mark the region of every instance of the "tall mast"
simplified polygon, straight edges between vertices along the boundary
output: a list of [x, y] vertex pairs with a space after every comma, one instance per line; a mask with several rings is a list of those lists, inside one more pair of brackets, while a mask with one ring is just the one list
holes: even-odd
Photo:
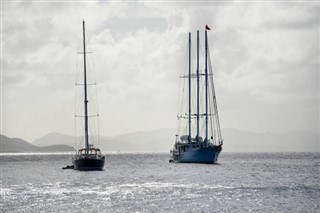
[[205, 30], [205, 118], [206, 126], [206, 130], [205, 135], [206, 133], [205, 142], [205, 146], [207, 146], [208, 140], [208, 76], [207, 59], [208, 46], [207, 37], [207, 30]]
[[199, 102], [200, 104], [199, 89], [199, 79], [200, 81], [199, 76], [199, 29], [197, 32], [197, 74], [196, 72], [197, 76], [197, 141], [199, 145], [199, 138], [198, 138], [200, 133], [199, 132], [199, 124], [200, 116], [199, 118], [200, 114], [199, 116], [200, 112], [200, 111], [199, 107], [200, 109]]
[[85, 22], [83, 19], [83, 43], [84, 61], [84, 111], [85, 117], [84, 115], [85, 129], [85, 146], [86, 150], [85, 153], [88, 154], [89, 148], [88, 128], [88, 112], [87, 107], [88, 103], [87, 94], [87, 84], [86, 67], [86, 52], [85, 35]]
[[189, 32], [189, 73], [188, 77], [189, 83], [189, 114], [188, 118], [189, 122], [189, 135], [188, 140], [190, 144], [191, 142], [191, 32]]

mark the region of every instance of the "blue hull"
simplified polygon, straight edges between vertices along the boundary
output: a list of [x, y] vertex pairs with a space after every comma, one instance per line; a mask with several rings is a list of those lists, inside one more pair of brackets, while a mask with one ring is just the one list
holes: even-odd
[[221, 146], [217, 146], [213, 145], [214, 146], [204, 147], [183, 146], [178, 149], [179, 150], [174, 150], [172, 153], [172, 157], [171, 162], [188, 163], [201, 163], [212, 164], [217, 162], [218, 158], [219, 155], [222, 149]]

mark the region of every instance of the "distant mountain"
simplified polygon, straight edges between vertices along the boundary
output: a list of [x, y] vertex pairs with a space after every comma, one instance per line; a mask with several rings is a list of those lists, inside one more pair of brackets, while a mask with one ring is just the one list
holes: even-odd
[[1, 153], [10, 152], [59, 152], [70, 151], [74, 151], [74, 148], [63, 144], [55, 145], [50, 146], [38, 147], [18, 138], [10, 138], [6, 136], [2, 135], [0, 135], [0, 151]]
[[172, 147], [175, 139], [176, 129], [165, 128], [161, 128], [163, 129], [160, 129], [148, 132], [137, 132], [126, 134], [119, 135], [115, 137], [118, 140], [122, 141], [126, 141], [134, 145], [135, 152], [136, 151], [140, 151], [144, 152], [148, 151], [155, 152], [169, 152], [169, 151]]
[[[223, 150], [230, 152], [320, 152], [319, 135], [318, 133], [303, 131], [295, 131], [284, 133], [274, 133], [270, 132], [262, 133], [258, 133], [243, 131], [236, 129], [223, 129], [222, 134], [224, 141]], [[116, 136], [115, 138], [133, 143], [142, 150], [163, 151], [169, 151], [172, 147], [174, 145], [176, 129], [160, 129], [150, 132], [138, 132]]]
[[[236, 129], [223, 129], [222, 134], [224, 141], [223, 150], [229, 152], [320, 152], [319, 133], [316, 133], [304, 131], [295, 131], [284, 133], [274, 133], [270, 132], [262, 133], [256, 133], [238, 130]], [[125, 151], [138, 152], [136, 151], [145, 152], [169, 152], [174, 143], [176, 130], [174, 129], [158, 129], [158, 130], [147, 132], [135, 132], [126, 134], [122, 134], [114, 137], [100, 137], [99, 148], [104, 151]], [[63, 143], [73, 147], [75, 139], [71, 136], [64, 135], [57, 133], [51, 133], [32, 142], [32, 144], [39, 146], [57, 145], [59, 143]]]
[[256, 133], [238, 130], [236, 129], [226, 129], [223, 131], [224, 141], [224, 150], [235, 152], [320, 152], [319, 133], [316, 133], [304, 131], [294, 131], [283, 133], [274, 133], [270, 132], [260, 133]]
[[151, 140], [152, 141], [159, 141], [168, 140], [169, 138], [173, 139], [175, 138], [176, 130], [177, 129], [167, 128], [161, 128], [163, 129], [158, 129], [153, 131], [147, 132], [137, 132], [126, 134], [119, 135], [115, 137], [117, 139], [123, 141], [127, 141], [136, 144], [149, 144]]
[[21, 139], [17, 138], [10, 138], [3, 135], [0, 135], [1, 138], [0, 143], [0, 148], [1, 152], [20, 152], [23, 150], [27, 152], [29, 152], [35, 150], [37, 147]]
[[[136, 152], [145, 152], [152, 151], [150, 152], [168, 151], [169, 146], [165, 146], [159, 142], [159, 137], [154, 136], [153, 141], [148, 139], [152, 139], [152, 134], [149, 132], [141, 132], [137, 133], [133, 133], [111, 137], [100, 136], [99, 143], [94, 145], [99, 147], [103, 151], [113, 151]], [[57, 133], [51, 133], [44, 136], [32, 142], [32, 144], [40, 147], [61, 144], [65, 144], [73, 147], [80, 148], [81, 144], [77, 144], [82, 140], [80, 140], [80, 136], [77, 140], [77, 143], [75, 141], [75, 137]], [[164, 139], [168, 135], [163, 133], [163, 134], [159, 134], [165, 136], [162, 136], [162, 141], [168, 141], [171, 147], [171, 140]]]
[[32, 144], [40, 147], [47, 146], [63, 144], [66, 145], [73, 147], [75, 146], [75, 138], [72, 136], [62, 134], [53, 132], [54, 133], [50, 133], [40, 138], [33, 141]]
[[[81, 137], [75, 138], [77, 137], [62, 134], [58, 133], [50, 133], [46, 135], [33, 141], [32, 144], [40, 147], [56, 145], [60, 144], [64, 144], [72, 147], [79, 148], [80, 148], [81, 144], [79, 144], [81, 141]], [[127, 142], [120, 141], [114, 138], [110, 137], [108, 137], [100, 136], [99, 140], [99, 144], [93, 144], [97, 146], [102, 150], [115, 151], [129, 151], [135, 148], [134, 147], [133, 145]]]

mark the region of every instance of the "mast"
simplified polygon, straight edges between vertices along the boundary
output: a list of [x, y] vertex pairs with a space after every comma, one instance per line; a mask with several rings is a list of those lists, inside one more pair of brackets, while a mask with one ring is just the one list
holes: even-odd
[[87, 94], [87, 84], [86, 67], [86, 52], [85, 35], [85, 22], [83, 19], [83, 43], [84, 61], [84, 111], [85, 117], [84, 115], [85, 129], [85, 149], [86, 149], [85, 153], [88, 154], [89, 148], [88, 128], [88, 111], [87, 107], [88, 103]]
[[205, 142], [205, 146], [207, 146], [208, 140], [208, 76], [207, 59], [208, 46], [207, 37], [207, 28], [205, 31], [205, 118], [206, 126], [206, 130], [205, 135], [206, 133]]
[[191, 142], [191, 32], [189, 32], [189, 73], [188, 77], [189, 85], [189, 113], [188, 117], [189, 127], [189, 135], [188, 140], [190, 144]]
[[200, 116], [199, 118], [200, 114], [199, 116], [200, 112], [199, 113], [200, 107], [199, 105], [200, 101], [199, 88], [199, 79], [200, 81], [199, 76], [199, 29], [197, 32], [197, 74], [196, 72], [197, 78], [197, 141], [199, 145], [199, 138], [198, 138], [200, 133], [199, 132], [200, 125], [199, 124]]

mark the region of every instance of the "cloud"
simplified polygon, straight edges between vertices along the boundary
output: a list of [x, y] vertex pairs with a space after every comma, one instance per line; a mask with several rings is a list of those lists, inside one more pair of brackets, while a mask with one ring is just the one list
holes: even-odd
[[[245, 9], [239, 11], [239, 18], [236, 14], [237, 21], [232, 23], [234, 27], [222, 29], [216, 32], [224, 35], [215, 42], [216, 48], [218, 51], [215, 56], [216, 66], [224, 68], [224, 80], [229, 81], [229, 85], [226, 89], [233, 93], [237, 91], [244, 93], [248, 93], [255, 96], [263, 101], [270, 102], [279, 101], [294, 97], [297, 93], [301, 96], [312, 95], [314, 98], [318, 93], [316, 80], [317, 76], [316, 70], [320, 67], [317, 59], [319, 55], [317, 44], [319, 35], [314, 23], [318, 16], [316, 13], [309, 14], [310, 8], [297, 6], [284, 5], [266, 4], [262, 7], [258, 4], [249, 4]], [[238, 8], [231, 7], [227, 9], [230, 13]], [[300, 29], [301, 19], [304, 24], [304, 29]], [[297, 26], [293, 28], [293, 21]], [[224, 26], [228, 26], [230, 23], [225, 23]], [[305, 18], [305, 11], [308, 18]], [[290, 29], [284, 26], [291, 26]]]
[[319, 115], [319, 21], [318, 17], [319, 5], [311, 3], [278, 3], [274, 2], [262, 3], [189, 3], [173, 2], [166, 4], [151, 2], [84, 2], [54, 3], [4, 2], [2, 12], [2, 112], [3, 134], [32, 139], [52, 131], [70, 134], [73, 130], [75, 72], [82, 69], [81, 54], [76, 53], [81, 50], [81, 21], [85, 18], [89, 50], [94, 53], [89, 54], [89, 69], [95, 68], [98, 86], [99, 104], [102, 130], [100, 134], [111, 135], [138, 130], [150, 130], [162, 127], [175, 127], [178, 90], [178, 78], [185, 66], [187, 43], [187, 35], [190, 30], [194, 39], [197, 28], [202, 31], [206, 23], [214, 29], [208, 33], [214, 71], [221, 121], [222, 126], [259, 131], [284, 131], [298, 129], [318, 131], [319, 122], [315, 115]]

